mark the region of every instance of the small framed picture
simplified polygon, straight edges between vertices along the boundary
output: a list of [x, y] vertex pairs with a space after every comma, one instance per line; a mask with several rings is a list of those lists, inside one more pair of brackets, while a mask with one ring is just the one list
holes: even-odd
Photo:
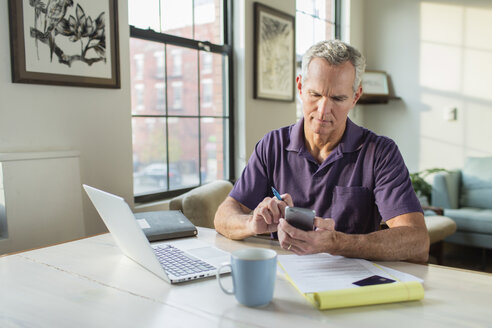
[[362, 81], [362, 85], [363, 93], [358, 102], [360, 104], [383, 103], [387, 103], [390, 97], [389, 90], [388, 76], [384, 71], [368, 70], [363, 74]]
[[364, 94], [372, 96], [389, 96], [388, 79], [387, 74], [383, 71], [366, 71], [363, 75], [362, 79], [362, 83], [363, 93]]

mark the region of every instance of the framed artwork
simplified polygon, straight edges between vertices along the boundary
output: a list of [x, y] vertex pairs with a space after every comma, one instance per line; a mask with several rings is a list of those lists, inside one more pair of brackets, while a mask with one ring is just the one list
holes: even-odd
[[384, 71], [368, 70], [363, 74], [362, 83], [363, 93], [358, 103], [362, 104], [379, 103], [387, 103], [390, 97], [389, 90], [388, 76]]
[[104, 88], [120, 88], [119, 56], [118, 47], [118, 21], [117, 0], [9, 0], [10, 39], [11, 53], [12, 79], [13, 83], [27, 83], [93, 87]]
[[363, 93], [367, 95], [374, 96], [389, 96], [388, 79], [387, 74], [383, 71], [366, 71], [363, 75], [362, 79], [362, 83]]
[[254, 72], [254, 98], [285, 101], [289, 102], [294, 101], [295, 89], [295, 17], [256, 2], [254, 4]]

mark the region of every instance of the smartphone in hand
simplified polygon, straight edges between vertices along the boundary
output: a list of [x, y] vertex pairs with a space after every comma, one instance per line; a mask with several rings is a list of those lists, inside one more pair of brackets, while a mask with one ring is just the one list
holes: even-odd
[[314, 225], [315, 211], [309, 209], [298, 207], [291, 207], [287, 206], [285, 209], [285, 218], [288, 223], [293, 226], [297, 228], [305, 231], [309, 231], [313, 230]]

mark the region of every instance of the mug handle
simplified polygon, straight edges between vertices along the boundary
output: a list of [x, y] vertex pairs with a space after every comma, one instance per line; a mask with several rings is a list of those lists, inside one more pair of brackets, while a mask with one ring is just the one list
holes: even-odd
[[234, 290], [232, 289], [226, 289], [222, 284], [220, 275], [221, 271], [222, 268], [229, 267], [230, 267], [232, 271], [232, 268], [230, 263], [222, 263], [217, 270], [216, 277], [220, 287], [224, 293], [231, 295], [234, 294]]

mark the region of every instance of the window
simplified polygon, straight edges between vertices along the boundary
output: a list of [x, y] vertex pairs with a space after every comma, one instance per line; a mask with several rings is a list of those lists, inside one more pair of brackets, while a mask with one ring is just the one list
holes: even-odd
[[[300, 74], [302, 57], [309, 47], [317, 42], [336, 38], [340, 39], [340, 5], [341, 0], [296, 0], [296, 60], [297, 74]], [[302, 117], [302, 108], [299, 98], [297, 98], [297, 118]]]
[[155, 75], [157, 79], [164, 79], [165, 77], [165, 65], [164, 52], [162, 51], [155, 51], [154, 54], [156, 68]]
[[131, 64], [132, 102], [133, 160], [134, 193], [136, 203], [172, 197], [202, 184], [218, 179], [233, 179], [233, 156], [231, 144], [233, 121], [230, 110], [232, 100], [230, 96], [232, 64], [231, 30], [226, 28], [231, 25], [230, 0], [150, 0], [143, 2], [136, 0], [129, 0], [130, 42]]
[[213, 104], [213, 83], [212, 79], [203, 79], [202, 82], [202, 88], [201, 95], [202, 93], [201, 102], [202, 100], [201, 106], [204, 107], [211, 107]]
[[155, 86], [156, 98], [156, 102], [155, 106], [156, 110], [162, 111], [165, 110], [165, 84], [163, 83], [156, 83]]
[[183, 82], [179, 81], [172, 83], [172, 94], [173, 104], [172, 106], [174, 110], [181, 110], [182, 108], [182, 100], [183, 86]]
[[172, 69], [170, 73], [170, 75], [176, 76], [178, 77], [182, 75], [182, 53], [180, 49], [174, 49], [171, 54], [172, 58]]
[[144, 54], [135, 54], [134, 56], [135, 72], [134, 79], [137, 80], [141, 80], [143, 79], [144, 69]]
[[135, 107], [134, 107], [136, 111], [142, 111], [144, 108], [144, 85], [142, 84], [136, 84], [135, 87], [135, 94], [134, 100], [135, 98]]
[[206, 52], [202, 52], [201, 60], [202, 66], [201, 70], [201, 74], [208, 74], [212, 72], [213, 58], [212, 54]]

